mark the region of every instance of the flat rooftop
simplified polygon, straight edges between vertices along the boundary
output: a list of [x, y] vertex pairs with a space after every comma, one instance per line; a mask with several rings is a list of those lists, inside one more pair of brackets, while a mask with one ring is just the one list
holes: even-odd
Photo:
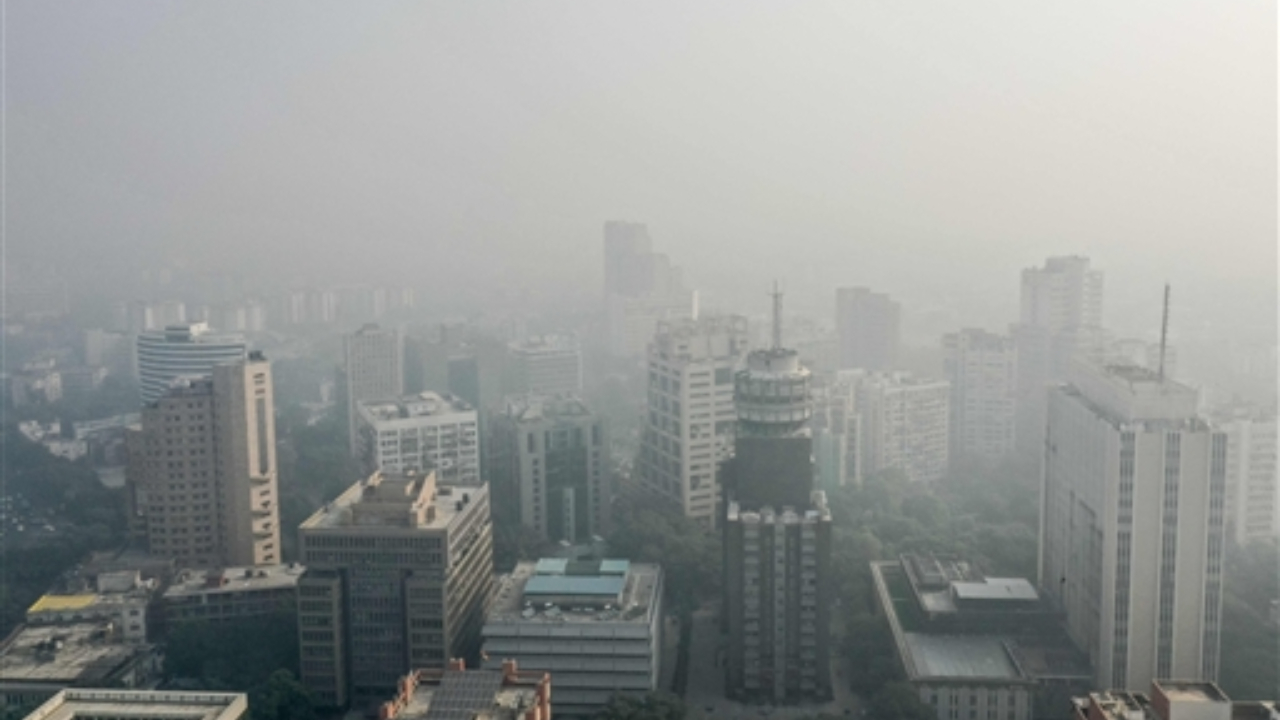
[[393, 717], [397, 720], [517, 720], [537, 705], [537, 686], [517, 687], [504, 686], [504, 678], [501, 670], [472, 670], [447, 672], [434, 684], [421, 683], [416, 687], [406, 703]]
[[1007, 601], [1038, 602], [1039, 596], [1032, 584], [1023, 578], [985, 578], [982, 582], [965, 581], [952, 583], [952, 589], [957, 600]]
[[579, 343], [577, 337], [570, 335], [540, 335], [509, 343], [508, 347], [513, 352], [520, 354], [536, 355], [575, 354], [579, 352]]
[[1159, 689], [1170, 701], [1183, 702], [1230, 703], [1229, 698], [1213, 683], [1208, 682], [1190, 681], [1157, 680], [1153, 682], [1153, 687]]
[[916, 671], [914, 679], [947, 678], [1019, 680], [1024, 678], [1010, 657], [1002, 638], [996, 636], [978, 635], [934, 635], [918, 633], [905, 633], [904, 638]]
[[60, 692], [27, 716], [24, 720], [71, 720], [108, 717], [124, 720], [236, 720], [247, 713], [247, 695], [238, 693], [106, 690], [94, 689], [67, 689]]
[[317, 530], [339, 528], [349, 531], [367, 528], [373, 531], [392, 528], [413, 528], [421, 530], [445, 530], [460, 515], [462, 510], [480, 493], [487, 493], [486, 486], [451, 487], [436, 484], [434, 473], [409, 475], [378, 470], [368, 478], [356, 483], [332, 501], [323, 506], [300, 525], [299, 530]]
[[27, 626], [20, 629], [0, 651], [0, 678], [9, 682], [33, 682], [89, 685], [104, 682], [120, 669], [146, 651], [136, 646], [125, 645], [112, 638], [109, 623], [87, 622], [67, 625]]
[[508, 396], [505, 400], [507, 416], [521, 422], [534, 422], [546, 419], [567, 419], [584, 418], [592, 415], [591, 410], [580, 397], [570, 394], [562, 394], [553, 396], [539, 395]]
[[[568, 561], [560, 559], [520, 562], [513, 572], [500, 579], [493, 607], [488, 617], [488, 622], [525, 622], [529, 623], [602, 622], [647, 624], [652, 609], [659, 600], [661, 568], [657, 565], [615, 560], [597, 561], [600, 571], [595, 574], [569, 574], [580, 561]], [[581, 606], [568, 603], [546, 605], [549, 598], [573, 598], [581, 601]], [[556, 574], [556, 567], [563, 567], [563, 573]]]
[[281, 589], [296, 587], [298, 580], [305, 571], [305, 567], [300, 564], [294, 563], [289, 565], [278, 565], [247, 567], [230, 567], [219, 570], [188, 570], [180, 571], [164, 594], [164, 599], [174, 599], [212, 594]]
[[473, 421], [475, 410], [469, 403], [453, 395], [427, 391], [392, 399], [360, 402], [360, 413], [374, 422], [384, 422], [396, 420], [435, 417], [445, 417], [462, 414], [471, 414]]

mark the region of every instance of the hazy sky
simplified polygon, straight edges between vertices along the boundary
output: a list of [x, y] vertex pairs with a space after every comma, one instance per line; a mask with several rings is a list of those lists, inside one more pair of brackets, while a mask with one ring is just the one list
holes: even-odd
[[1071, 2], [412, 2], [59, 2], [10, 0], [7, 15], [7, 204], [10, 253], [91, 261], [171, 255], [222, 266], [243, 255], [286, 276], [343, 268], [355, 276], [473, 287], [575, 285], [598, 289], [601, 225], [607, 218], [646, 221], [657, 245], [713, 296], [731, 299], [778, 275], [800, 302], [829, 303], [836, 284], [869, 284], [916, 303], [967, 304], [979, 315], [1016, 312], [1017, 271], [1051, 254], [1086, 253], [1107, 271], [1109, 315], [1158, 294], [1165, 278], [1180, 287], [1179, 299], [1240, 309], [1246, 296], [1273, 319], [1276, 269], [1276, 3], [1272, 0], [1090, 0]]

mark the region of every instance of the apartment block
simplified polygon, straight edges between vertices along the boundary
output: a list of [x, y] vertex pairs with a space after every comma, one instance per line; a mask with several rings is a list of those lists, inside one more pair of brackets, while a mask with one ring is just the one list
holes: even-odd
[[883, 373], [869, 373], [857, 371], [840, 371], [840, 381], [854, 384], [856, 396], [855, 402], [861, 425], [862, 470], [867, 474], [893, 469], [900, 470], [913, 482], [939, 482], [947, 474], [949, 458], [951, 386], [947, 381], [917, 377], [905, 372]]
[[966, 329], [961, 332], [947, 335], [943, 340], [945, 374], [950, 386], [950, 450], [953, 457], [965, 457], [993, 461], [1004, 459], [1014, 452], [1016, 433], [1017, 371], [1017, 347], [1011, 338], [978, 329]]
[[380, 328], [377, 324], [366, 324], [357, 331], [344, 337], [344, 364], [343, 368], [349, 427], [349, 447], [353, 457], [359, 454], [359, 438], [358, 433], [359, 403], [369, 401], [386, 401], [404, 396], [403, 341], [399, 331]]
[[556, 395], [561, 394], [581, 394], [583, 386], [581, 349], [577, 338], [572, 336], [543, 335], [508, 344], [507, 364], [510, 378], [508, 394]]
[[1236, 408], [1219, 414], [1214, 421], [1215, 426], [1227, 436], [1227, 455], [1225, 497], [1228, 532], [1235, 543], [1245, 545], [1255, 541], [1268, 542], [1280, 537], [1280, 477], [1277, 473], [1277, 420], [1272, 412], [1250, 408]]
[[432, 392], [421, 393], [379, 401], [363, 401], [357, 404], [357, 433], [360, 458], [371, 472], [378, 469], [394, 472], [413, 470], [434, 470], [438, 481], [447, 485], [476, 485], [481, 483], [478, 414], [472, 406], [456, 396]]

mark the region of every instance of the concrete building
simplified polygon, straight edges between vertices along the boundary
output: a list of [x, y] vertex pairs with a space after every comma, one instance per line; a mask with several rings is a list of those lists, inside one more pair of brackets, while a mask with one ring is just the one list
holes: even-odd
[[672, 265], [666, 255], [652, 251], [652, 243], [645, 224], [611, 221], [604, 227], [605, 303], [608, 344], [611, 353], [618, 357], [637, 357], [643, 354], [660, 321], [692, 317], [695, 297], [685, 287], [680, 269]]
[[1090, 362], [1101, 362], [1104, 342], [1102, 330], [1103, 273], [1091, 268], [1087, 257], [1050, 257], [1041, 268], [1024, 268], [1021, 277], [1021, 309], [1019, 321], [1011, 330], [1018, 356], [1017, 448], [1019, 453], [1028, 458], [1039, 458], [1043, 452], [1048, 394], [1051, 386], [1066, 380], [1073, 362], [1078, 358]]
[[1096, 672], [1095, 687], [1143, 689], [1155, 678], [1217, 679], [1221, 623], [1227, 436], [1212, 429], [1197, 415], [1197, 392], [1142, 368], [1115, 366], [1100, 368], [1078, 364], [1070, 382], [1050, 395], [1041, 518], [1039, 586], [1064, 607], [1072, 639], [1088, 652]]
[[1280, 537], [1280, 477], [1277, 473], [1277, 420], [1272, 412], [1240, 408], [1219, 414], [1214, 420], [1214, 426], [1226, 435], [1228, 444], [1225, 487], [1226, 521], [1229, 535], [1236, 544], [1245, 545], [1257, 541], [1270, 541]]
[[272, 379], [269, 362], [256, 352], [248, 360], [213, 366], [211, 376], [177, 379], [167, 393], [143, 408], [141, 429], [129, 431], [126, 484], [131, 523], [137, 533], [145, 536], [153, 554], [173, 558], [185, 566], [266, 565], [278, 563], [281, 559]]
[[480, 470], [479, 425], [476, 409], [456, 396], [431, 392], [422, 392], [414, 395], [375, 401], [362, 401], [357, 406], [357, 420], [358, 456], [370, 472], [380, 469], [395, 473], [413, 470], [434, 470], [438, 481], [446, 485], [477, 485], [481, 483]]
[[241, 693], [187, 692], [140, 690], [115, 690], [75, 688], [60, 691], [26, 716], [23, 720], [149, 720], [159, 718], [181, 718], [185, 720], [238, 720], [249, 716], [247, 696]]
[[1275, 701], [1232, 701], [1215, 683], [1168, 680], [1152, 681], [1149, 697], [1143, 693], [1113, 690], [1092, 693], [1072, 699], [1072, 720], [1280, 720], [1280, 709]]
[[508, 394], [558, 395], [563, 394], [581, 394], [583, 387], [581, 350], [576, 336], [543, 335], [508, 344], [507, 362], [510, 381]]
[[438, 487], [434, 474], [392, 474], [379, 471], [355, 485], [307, 519], [299, 528], [300, 558], [307, 569], [298, 586], [298, 617], [302, 679], [323, 706], [342, 707], [353, 701], [382, 699], [392, 694], [399, 679], [413, 668], [444, 667], [451, 658], [474, 657], [479, 644], [480, 630], [493, 591], [492, 534], [487, 487]]
[[[1161, 347], [1159, 342], [1151, 342], [1134, 338], [1122, 338], [1108, 341], [1105, 355], [1107, 364], [1120, 365], [1136, 365], [1158, 372], [1161, 365]], [[1176, 347], [1165, 344], [1163, 363], [1166, 376], [1174, 379], [1178, 379], [1178, 353]]]
[[0, 708], [34, 706], [44, 702], [64, 689], [88, 687], [137, 687], [150, 680], [157, 669], [155, 655], [149, 646], [124, 642], [113, 621], [98, 621], [21, 626], [0, 643]]
[[762, 507], [758, 511], [741, 508], [736, 500], [729, 503], [725, 525], [726, 620], [729, 629], [726, 668], [728, 693], [734, 699], [776, 704], [832, 697], [829, 637], [830, 603], [831, 517], [824, 492], [816, 491], [803, 509]]
[[647, 412], [636, 470], [642, 488], [677, 502], [686, 516], [714, 529], [723, 501], [719, 466], [732, 455], [736, 420], [732, 378], [747, 349], [747, 320], [738, 315], [661, 322], [649, 347]]
[[1085, 655], [1073, 646], [1062, 627], [1061, 613], [1039, 595], [1032, 584], [1023, 578], [987, 577], [975, 566], [961, 559], [907, 554], [894, 561], [872, 562], [872, 574], [878, 609], [889, 624], [896, 655], [906, 677], [922, 701], [934, 709], [938, 720], [967, 717], [1018, 720], [1056, 716], [1074, 695], [1091, 686], [1093, 674]]
[[396, 330], [382, 329], [375, 324], [366, 324], [357, 331], [344, 336], [344, 364], [343, 369], [349, 428], [349, 447], [353, 457], [358, 456], [360, 446], [358, 433], [359, 403], [369, 401], [384, 401], [404, 396], [403, 343], [400, 333]]
[[118, 641], [128, 644], [140, 645], [146, 643], [149, 635], [149, 607], [157, 584], [154, 580], [144, 581], [138, 572], [99, 573], [93, 587], [71, 587], [53, 588], [29, 607], [25, 616], [27, 625], [33, 627], [94, 622], [111, 622]]
[[498, 669], [506, 659], [515, 659], [523, 669], [550, 673], [555, 683], [555, 717], [594, 718], [615, 693], [643, 694], [658, 689], [662, 642], [662, 571], [657, 565], [631, 563], [625, 560], [572, 561], [561, 559], [544, 559], [537, 562], [520, 562], [512, 573], [500, 579], [496, 600], [483, 629], [485, 668]]
[[297, 585], [306, 568], [296, 564], [249, 567], [232, 567], [208, 571], [192, 570], [181, 570], [163, 594], [160, 603], [166, 629], [188, 622], [225, 623], [249, 617], [293, 615], [297, 608]]
[[843, 369], [859, 368], [874, 371], [891, 371], [897, 369], [901, 329], [901, 306], [885, 294], [873, 292], [863, 287], [837, 288], [836, 295], [836, 329], [838, 337], [838, 366]]
[[901, 470], [913, 482], [939, 482], [947, 474], [949, 458], [951, 389], [948, 381], [915, 377], [907, 372], [869, 373], [857, 371], [840, 371], [839, 380], [855, 385], [855, 403], [861, 426], [862, 471], [867, 474], [893, 469]]
[[584, 543], [605, 532], [608, 525], [613, 492], [609, 452], [609, 439], [606, 421], [575, 396], [527, 396], [509, 398], [504, 413], [494, 418], [492, 444], [494, 452], [491, 481], [507, 502], [516, 501], [518, 521], [555, 542]]
[[552, 720], [550, 675], [544, 672], [520, 671], [515, 660], [504, 661], [500, 670], [466, 669], [464, 660], [451, 660], [447, 669], [426, 669], [414, 671], [401, 680], [396, 697], [380, 706], [378, 720]]
[[142, 405], [154, 403], [167, 392], [172, 382], [177, 378], [210, 375], [215, 365], [245, 361], [249, 354], [244, 340], [240, 335], [214, 333], [206, 323], [185, 323], [165, 326], [163, 330], [148, 330], [137, 335], [135, 355]]
[[825, 492], [850, 483], [860, 484], [863, 476], [863, 464], [861, 419], [857, 412], [855, 387], [850, 382], [831, 381], [814, 387], [813, 396], [813, 415], [811, 423], [816, 485]]
[[943, 340], [945, 374], [950, 386], [950, 450], [953, 458], [964, 457], [996, 462], [1011, 455], [1015, 449], [1017, 388], [1017, 350], [1012, 338], [977, 329], [966, 329], [960, 332], [946, 335]]

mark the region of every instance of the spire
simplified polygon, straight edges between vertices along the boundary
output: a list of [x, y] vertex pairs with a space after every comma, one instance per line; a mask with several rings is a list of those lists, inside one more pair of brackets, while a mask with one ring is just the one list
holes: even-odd
[[1165, 378], [1165, 367], [1167, 344], [1167, 336], [1169, 315], [1170, 295], [1170, 284], [1166, 282], [1164, 290], [1164, 297], [1162, 321], [1159, 355], [1159, 360], [1158, 375], [1159, 381], [1162, 385]]
[[782, 349], [782, 294], [779, 290], [777, 281], [775, 280], [774, 285], [774, 289], [771, 294], [773, 301], [772, 345], [772, 349], [777, 350]]

